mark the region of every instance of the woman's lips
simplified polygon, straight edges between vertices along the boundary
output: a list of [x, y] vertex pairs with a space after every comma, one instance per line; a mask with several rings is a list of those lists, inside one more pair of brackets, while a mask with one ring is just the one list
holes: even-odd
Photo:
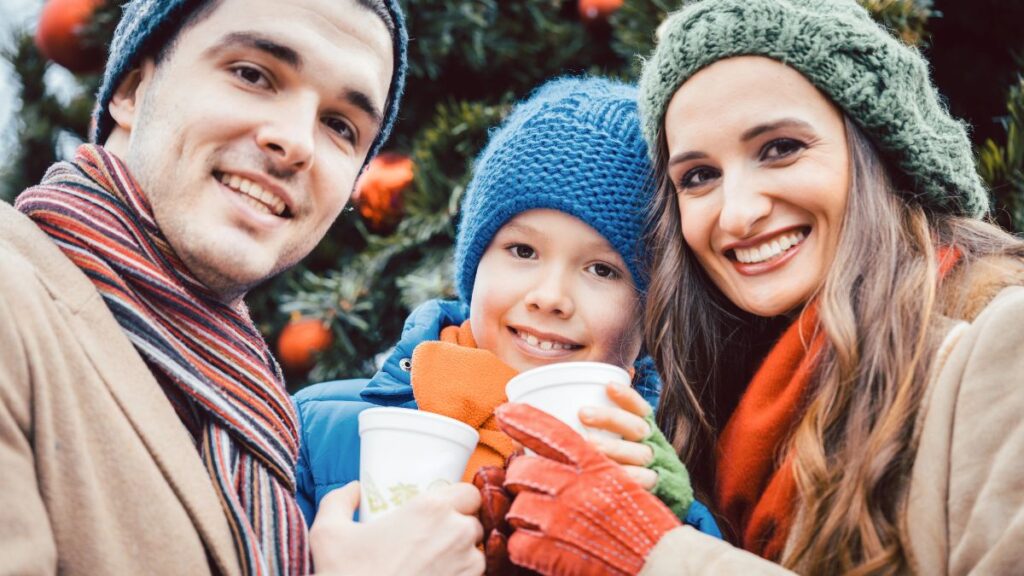
[[765, 260], [757, 262], [742, 262], [737, 259], [736, 249], [730, 250], [731, 254], [728, 258], [736, 270], [744, 276], [754, 276], [775, 271], [785, 265], [799, 253], [810, 237], [812, 230], [808, 228], [802, 228], [797, 231], [785, 231], [767, 240], [762, 245], [778, 242], [777, 238], [792, 237], [794, 233], [798, 234], [798, 241], [784, 249], [779, 253]]

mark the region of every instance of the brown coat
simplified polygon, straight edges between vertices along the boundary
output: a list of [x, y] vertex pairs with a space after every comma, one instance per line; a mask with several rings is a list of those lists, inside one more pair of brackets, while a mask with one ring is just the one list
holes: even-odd
[[[971, 298], [961, 310], [972, 322], [955, 323], [939, 353], [917, 428], [920, 442], [911, 477], [906, 518], [910, 539], [910, 565], [916, 573], [932, 575], [953, 574], [1020, 574], [1024, 568], [1024, 286], [1004, 287], [1007, 268], [998, 267], [969, 281]], [[708, 537], [687, 526], [667, 534], [649, 556], [642, 575], [717, 574], [785, 574], [790, 572], [754, 555]]]
[[32, 222], [0, 201], [0, 574], [207, 574], [212, 571], [236, 575], [241, 571], [227, 520], [193, 442], [141, 357], [137, 354], [90, 281]]

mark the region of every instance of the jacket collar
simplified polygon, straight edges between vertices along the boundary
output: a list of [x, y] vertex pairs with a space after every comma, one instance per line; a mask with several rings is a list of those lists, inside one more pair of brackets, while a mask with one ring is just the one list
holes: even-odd
[[371, 379], [361, 394], [362, 398], [367, 401], [384, 400], [391, 402], [413, 400], [413, 394], [410, 377], [411, 361], [415, 347], [422, 342], [439, 340], [441, 330], [447, 326], [460, 325], [469, 318], [469, 306], [460, 301], [435, 299], [420, 305], [407, 318], [399, 341], [387, 355], [382, 367]]
[[[366, 401], [404, 402], [413, 401], [413, 392], [410, 377], [411, 361], [415, 347], [425, 341], [438, 341], [443, 328], [450, 326], [459, 326], [469, 318], [469, 306], [461, 301], [435, 299], [422, 304], [414, 310], [406, 320], [400, 340], [387, 355], [382, 367], [371, 379], [361, 393], [361, 397]], [[653, 359], [645, 354], [634, 364], [635, 374], [633, 380], [634, 386], [653, 408], [657, 407], [661, 389], [661, 383]]]

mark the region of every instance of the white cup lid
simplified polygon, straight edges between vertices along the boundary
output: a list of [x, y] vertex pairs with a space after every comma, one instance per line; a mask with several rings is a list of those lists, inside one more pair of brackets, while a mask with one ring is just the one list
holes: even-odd
[[570, 384], [596, 384], [602, 386], [609, 382], [615, 382], [626, 386], [630, 386], [630, 377], [628, 372], [622, 368], [611, 364], [596, 362], [584, 361], [580, 362], [569, 362], [552, 364], [531, 369], [521, 373], [511, 379], [506, 385], [506, 395], [510, 402], [515, 402], [523, 396], [539, 389]]
[[449, 439], [472, 449], [476, 447], [479, 440], [479, 432], [461, 421], [441, 415], [410, 408], [386, 407], [376, 407], [364, 410], [358, 415], [359, 432], [360, 436], [369, 431], [376, 430], [398, 430], [422, 433]]

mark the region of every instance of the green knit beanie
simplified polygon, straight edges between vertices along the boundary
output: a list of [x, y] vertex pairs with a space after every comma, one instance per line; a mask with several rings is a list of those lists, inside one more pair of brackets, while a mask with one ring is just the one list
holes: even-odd
[[853, 0], [706, 0], [693, 2], [669, 17], [663, 25], [658, 46], [644, 67], [640, 85], [640, 111], [644, 135], [652, 155], [658, 146], [657, 135], [663, 123], [668, 104], [679, 87], [696, 72], [719, 60], [740, 55], [759, 55], [779, 61], [800, 72], [849, 116], [873, 141], [903, 187], [924, 206], [939, 212], [981, 218], [989, 208], [988, 195], [975, 169], [972, 149], [964, 125], [950, 116], [930, 80], [928, 64], [916, 49], [907, 46], [873, 21], [868, 12]]

